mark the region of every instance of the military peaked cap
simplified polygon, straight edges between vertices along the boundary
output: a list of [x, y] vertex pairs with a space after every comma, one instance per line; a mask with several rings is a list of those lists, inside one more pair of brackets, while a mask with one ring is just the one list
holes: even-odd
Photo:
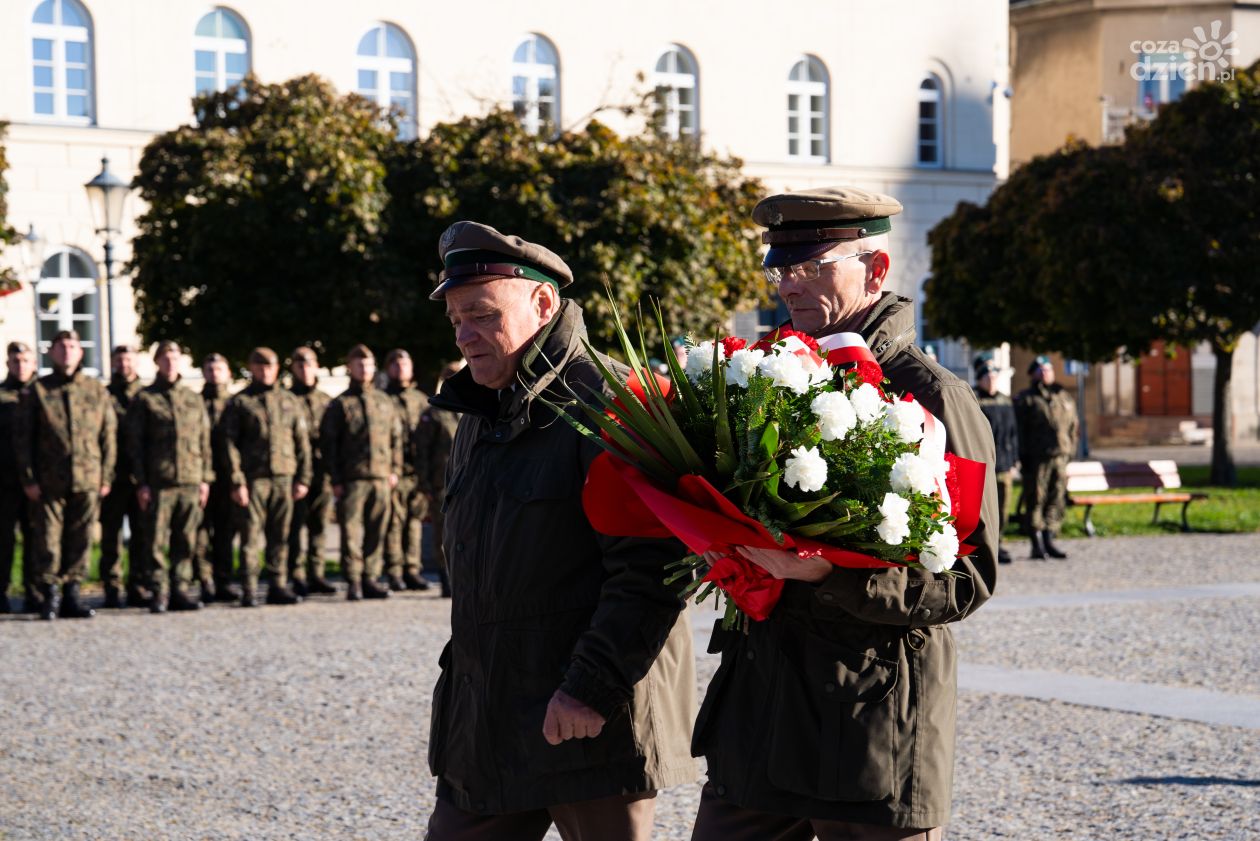
[[833, 187], [774, 195], [761, 200], [753, 210], [753, 221], [768, 229], [762, 236], [763, 242], [771, 246], [764, 259], [765, 267], [783, 267], [816, 258], [835, 247], [837, 243], [886, 233], [891, 230], [891, 217], [903, 211], [902, 205], [892, 197], [851, 187]]
[[559, 290], [573, 283], [573, 272], [560, 257], [548, 249], [515, 236], [504, 235], [492, 227], [472, 221], [459, 221], [450, 226], [440, 238], [438, 250], [444, 265], [437, 285], [429, 297], [433, 300], [441, 300], [450, 288], [470, 283], [480, 283], [508, 277], [521, 277], [552, 285]]

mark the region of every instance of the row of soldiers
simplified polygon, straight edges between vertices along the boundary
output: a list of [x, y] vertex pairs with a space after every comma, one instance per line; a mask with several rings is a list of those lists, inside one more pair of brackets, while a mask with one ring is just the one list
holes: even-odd
[[[32, 349], [16, 341], [7, 347], [8, 374], [0, 391], [0, 612], [7, 612], [16, 527], [23, 531], [24, 608], [46, 619], [91, 617], [79, 594], [88, 565], [92, 528], [99, 516], [101, 528], [100, 572], [107, 607], [123, 607], [123, 519], [131, 529], [126, 601], [159, 612], [196, 609], [210, 600], [259, 603], [260, 557], [264, 557], [268, 604], [296, 604], [307, 594], [337, 592], [324, 576], [324, 525], [335, 505], [348, 599], [387, 598], [391, 590], [429, 588], [421, 573], [421, 521], [427, 517], [433, 524], [444, 597], [450, 594], [441, 549], [442, 514], [430, 501], [440, 497], [456, 416], [429, 406], [426, 395], [414, 383], [414, 362], [405, 350], [395, 349], [386, 357], [387, 388], [375, 389], [376, 365], [372, 350], [359, 344], [346, 357], [351, 386], [335, 399], [318, 388], [318, 358], [309, 346], [292, 353], [292, 388], [279, 387], [279, 358], [270, 348], [258, 347], [249, 356], [250, 383], [233, 396], [227, 359], [212, 353], [201, 364], [205, 383], [200, 395], [186, 385], [179, 371], [184, 352], [175, 342], [160, 342], [155, 353], [157, 379], [144, 387], [135, 372], [135, 351], [125, 345], [113, 349], [109, 387], [81, 372], [83, 353], [77, 333], [63, 330], [50, 345], [53, 372], [36, 380]], [[235, 582], [233, 541], [240, 538], [240, 584]]]

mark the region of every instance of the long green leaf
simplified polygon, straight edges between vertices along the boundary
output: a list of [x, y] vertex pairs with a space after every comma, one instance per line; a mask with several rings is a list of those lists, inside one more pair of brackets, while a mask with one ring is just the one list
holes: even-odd
[[653, 302], [657, 322], [662, 338], [666, 343], [664, 356], [669, 369], [674, 388], [681, 397], [687, 414], [692, 417], [700, 417], [704, 414], [696, 392], [678, 361], [672, 347], [669, 347], [665, 338], [667, 334], [661, 309], [658, 302]]
[[629, 437], [621, 425], [608, 418], [601, 412], [579, 401], [579, 406], [597, 426], [609, 434], [613, 441], [609, 442], [574, 418], [560, 406], [540, 397], [538, 399], [550, 408], [568, 424], [609, 453], [641, 469], [647, 474], [667, 487], [673, 487], [679, 475], [657, 455], [643, 447]]
[[827, 497], [816, 500], [801, 502], [788, 502], [774, 495], [770, 496], [771, 503], [784, 517], [789, 523], [794, 523], [803, 519], [815, 510], [824, 506], [839, 494], [833, 494]]
[[[662, 424], [668, 431], [675, 445], [694, 473], [703, 474], [705, 470], [705, 464], [677, 423], [673, 411], [654, 374], [650, 370], [644, 372], [640, 379], [644, 386], [645, 395], [656, 409]], [[646, 343], [643, 337], [642, 325], [640, 320], [639, 329], [640, 340], [646, 356]]]
[[738, 467], [738, 460], [735, 454], [727, 403], [727, 393], [725, 371], [722, 365], [722, 346], [719, 340], [719, 335], [715, 333], [711, 373], [715, 400], [715, 425], [716, 467], [721, 478], [730, 478]]

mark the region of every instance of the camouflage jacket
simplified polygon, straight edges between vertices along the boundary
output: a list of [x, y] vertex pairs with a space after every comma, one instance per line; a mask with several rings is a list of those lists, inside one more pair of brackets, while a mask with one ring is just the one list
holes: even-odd
[[403, 463], [402, 424], [394, 404], [390, 397], [377, 389], [352, 382], [345, 392], [330, 402], [322, 420], [320, 438], [326, 467], [332, 484], [339, 485], [351, 480], [387, 478], [390, 474], [401, 475]]
[[317, 470], [322, 462], [322, 452], [319, 444], [320, 428], [323, 416], [332, 398], [325, 392], [314, 386], [308, 387], [302, 384], [295, 383], [290, 390], [303, 406], [311, 442], [312, 454]]
[[1057, 456], [1070, 456], [1074, 454], [1077, 444], [1077, 412], [1075, 402], [1067, 391], [1057, 383], [1047, 386], [1041, 383], [1035, 384], [1019, 393], [1014, 401], [1018, 427], [1020, 459], [1025, 465]]
[[228, 386], [220, 386], [205, 384], [201, 392], [201, 397], [209, 425], [212, 454], [212, 465], [216, 475], [216, 480], [221, 482], [228, 478], [229, 474], [228, 462], [223, 437], [223, 416], [230, 399], [230, 391]]
[[178, 380], [172, 383], [159, 378], [136, 396], [128, 410], [126, 418], [126, 452], [129, 460], [131, 481], [137, 486], [166, 487], [212, 482], [214, 478], [210, 437], [210, 423], [201, 398]]
[[143, 384], [138, 377], [128, 380], [117, 374], [113, 374], [107, 387], [111, 400], [116, 422], [116, 450], [117, 454], [115, 474], [115, 480], [127, 479], [130, 461], [126, 451], [126, 416], [133, 399], [144, 388]]
[[393, 399], [402, 424], [404, 470], [404, 475], [412, 476], [418, 473], [418, 453], [414, 444], [414, 434], [422, 416], [429, 409], [428, 397], [416, 386], [403, 386], [399, 383], [391, 380], [385, 391]]
[[312, 478], [312, 461], [309, 435], [301, 402], [289, 392], [279, 387], [252, 383], [229, 401], [222, 420], [223, 430], [225, 472], [232, 485], [239, 486], [253, 479], [277, 477], [292, 477], [296, 483], [309, 485]]
[[431, 405], [422, 416], [413, 436], [417, 459], [418, 489], [432, 497], [440, 505], [439, 496], [443, 493], [446, 483], [446, 471], [456, 430], [460, 417], [458, 413]]
[[117, 448], [116, 419], [107, 389], [98, 381], [77, 370], [70, 376], [55, 372], [40, 378], [22, 393], [15, 426], [15, 454], [19, 477], [23, 485], [39, 484], [43, 495], [60, 499], [71, 493], [97, 492], [102, 484], [111, 484], [115, 473]]
[[24, 383], [10, 375], [0, 385], [0, 474], [6, 484], [15, 480], [18, 474], [14, 445], [16, 419], [21, 393], [30, 383]]

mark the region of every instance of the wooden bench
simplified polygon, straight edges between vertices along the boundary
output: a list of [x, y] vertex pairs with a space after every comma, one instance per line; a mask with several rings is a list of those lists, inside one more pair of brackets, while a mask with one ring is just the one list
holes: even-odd
[[[1208, 498], [1208, 494], [1175, 490], [1181, 488], [1181, 480], [1176, 462], [1171, 460], [1153, 460], [1148, 462], [1108, 462], [1090, 461], [1070, 462], [1067, 469], [1068, 505], [1085, 507], [1083, 524], [1087, 536], [1095, 536], [1095, 529], [1091, 518], [1093, 507], [1101, 505], [1153, 503], [1155, 507], [1152, 523], [1158, 523], [1161, 505], [1180, 503], [1182, 531], [1191, 531], [1187, 518], [1187, 509], [1192, 502]], [[1095, 493], [1115, 488], [1153, 488], [1151, 493], [1103, 494]]]

